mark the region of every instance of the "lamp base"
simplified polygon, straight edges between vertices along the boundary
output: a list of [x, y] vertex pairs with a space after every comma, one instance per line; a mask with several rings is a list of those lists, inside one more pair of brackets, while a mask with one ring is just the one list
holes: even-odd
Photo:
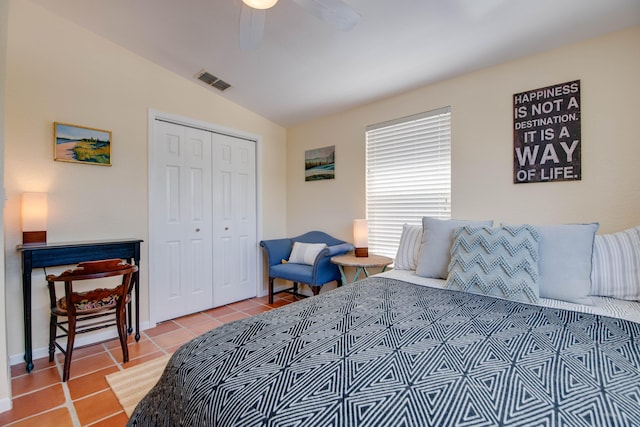
[[30, 231], [28, 232], [23, 232], [23, 244], [41, 244], [47, 242], [47, 231]]
[[358, 257], [368, 257], [368, 248], [366, 247], [362, 248], [355, 248], [355, 256]]

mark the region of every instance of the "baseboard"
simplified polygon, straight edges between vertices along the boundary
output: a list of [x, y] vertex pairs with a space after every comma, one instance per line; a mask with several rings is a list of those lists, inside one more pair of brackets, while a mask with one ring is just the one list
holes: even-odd
[[[117, 338], [117, 332], [114, 330], [105, 331], [88, 335], [77, 336], [75, 342], [74, 348], [81, 347]], [[42, 358], [48, 357], [48, 346], [33, 349], [32, 354], [32, 359], [35, 360]], [[9, 363], [11, 366], [25, 363], [24, 353], [12, 355], [9, 358]], [[143, 331], [150, 328], [149, 322], [144, 322], [140, 324], [140, 330]]]
[[12, 409], [12, 401], [11, 399], [7, 397], [7, 398], [0, 399], [0, 413], [5, 412]]

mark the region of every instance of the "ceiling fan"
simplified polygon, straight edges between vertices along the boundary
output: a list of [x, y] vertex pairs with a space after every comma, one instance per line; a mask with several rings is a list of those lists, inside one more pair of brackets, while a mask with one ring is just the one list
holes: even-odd
[[[343, 31], [349, 31], [357, 24], [360, 18], [360, 14], [342, 0], [291, 0], [295, 3], [317, 18], [326, 22], [336, 28]], [[266, 10], [274, 6], [278, 0], [242, 0], [242, 6], [240, 24], [240, 48], [247, 50], [252, 50], [257, 48], [263, 38]]]

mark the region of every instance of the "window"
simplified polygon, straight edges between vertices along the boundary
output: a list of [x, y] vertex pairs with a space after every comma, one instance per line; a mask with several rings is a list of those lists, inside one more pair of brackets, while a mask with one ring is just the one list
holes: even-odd
[[420, 224], [422, 216], [430, 216], [442, 219], [450, 219], [451, 180], [450, 143], [450, 107], [436, 110], [369, 126], [366, 130], [366, 205], [369, 228], [369, 248], [370, 252], [395, 258], [402, 229], [403, 223]]

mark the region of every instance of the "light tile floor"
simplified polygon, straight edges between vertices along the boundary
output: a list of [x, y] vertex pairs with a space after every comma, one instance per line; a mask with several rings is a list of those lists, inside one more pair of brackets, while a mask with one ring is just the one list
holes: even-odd
[[105, 379], [105, 375], [145, 362], [174, 351], [184, 343], [201, 334], [222, 324], [261, 313], [293, 302], [295, 298], [287, 294], [275, 295], [274, 304], [268, 304], [268, 297], [254, 298], [201, 312], [164, 322], [153, 328], [141, 332], [141, 340], [137, 342], [131, 338], [129, 345], [130, 360], [126, 365], [122, 365], [122, 355], [118, 339], [75, 349], [71, 366], [70, 380], [65, 383], [61, 382], [63, 355], [58, 354], [55, 361], [50, 363], [47, 358], [34, 360], [34, 369], [31, 374], [26, 373], [24, 364], [11, 366], [13, 406], [11, 410], [0, 414], [0, 426], [74, 427], [83, 426], [124, 426], [128, 419]]

